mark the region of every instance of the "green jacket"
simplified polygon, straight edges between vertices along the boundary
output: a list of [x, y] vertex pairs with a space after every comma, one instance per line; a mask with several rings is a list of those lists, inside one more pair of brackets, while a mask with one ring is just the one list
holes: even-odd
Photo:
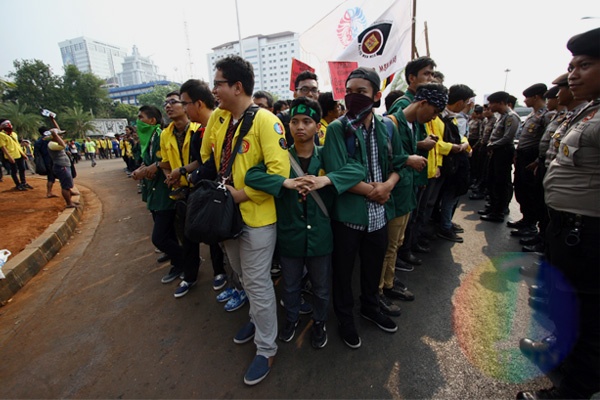
[[[353, 133], [356, 150], [353, 155], [349, 154], [347, 147], [345, 129], [342, 121], [338, 119], [328, 125], [325, 144], [322, 154], [323, 163], [327, 175], [331, 180], [338, 195], [335, 200], [331, 219], [344, 223], [358, 224], [368, 226], [367, 199], [363, 196], [347, 191], [361, 181], [366, 181], [368, 174], [366, 146], [361, 127]], [[402, 157], [400, 139], [396, 129], [393, 134], [391, 142], [392, 150], [392, 157], [388, 156], [388, 135], [386, 126], [378, 116], [374, 119], [380, 166], [382, 170], [383, 180], [387, 180], [392, 171], [400, 173], [407, 156]], [[394, 218], [394, 201], [392, 195], [385, 205], [387, 220]]]
[[[414, 174], [415, 170], [405, 165], [400, 172], [400, 180], [397, 184], [392, 192], [394, 198], [395, 212], [395, 217], [399, 217], [407, 214], [415, 209], [417, 205], [416, 193], [414, 187]], [[401, 152], [406, 158], [410, 155], [415, 154], [416, 150], [416, 143], [412, 138], [412, 134], [403, 113], [399, 112], [397, 115], [399, 137], [401, 141]]]
[[[170, 210], [175, 208], [175, 203], [168, 195], [172, 192], [165, 182], [166, 177], [160, 168], [153, 179], [144, 179], [142, 183], [142, 200], [147, 203], [147, 209], [151, 211], [157, 211]], [[143, 164], [149, 166], [161, 160], [160, 151], [160, 138], [161, 130], [157, 129], [152, 135], [149, 144], [145, 153], [141, 155]]]
[[[414, 94], [407, 90], [404, 95], [395, 101], [388, 111], [388, 115], [393, 115], [399, 122], [401, 117], [405, 119], [402, 110], [403, 110], [414, 101]], [[416, 142], [423, 140], [428, 136], [424, 125], [419, 123], [415, 123], [415, 138], [416, 136], [415, 145], [415, 152], [409, 154], [417, 154], [427, 158], [428, 156], [428, 151], [416, 149]], [[428, 180], [427, 173], [427, 168], [425, 168], [420, 172], [413, 169], [413, 183], [415, 187], [427, 185]]]
[[[257, 190], [263, 191], [274, 196], [277, 215], [277, 245], [280, 255], [287, 257], [306, 257], [323, 256], [331, 253], [333, 249], [333, 238], [329, 217], [325, 215], [310, 194], [304, 200], [296, 190], [287, 189], [282, 186], [286, 178], [280, 175], [272, 174], [267, 174], [265, 163], [261, 163], [247, 170], [245, 178], [245, 184]], [[322, 175], [321, 148], [316, 146], [308, 168], [307, 174], [317, 176]], [[335, 194], [332, 187], [328, 186], [318, 191], [327, 209], [331, 210]], [[290, 154], [299, 162], [294, 145], [289, 148]], [[290, 167], [290, 179], [295, 178], [299, 175]]]

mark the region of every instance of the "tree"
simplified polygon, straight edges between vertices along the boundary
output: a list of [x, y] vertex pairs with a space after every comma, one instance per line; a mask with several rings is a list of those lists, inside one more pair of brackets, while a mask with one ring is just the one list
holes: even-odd
[[47, 108], [52, 110], [56, 110], [63, 106], [64, 102], [60, 95], [61, 79], [53, 74], [50, 66], [39, 60], [15, 60], [13, 64], [16, 71], [9, 73], [9, 77], [14, 78], [15, 88], [9, 88], [5, 96], [5, 100], [27, 104], [34, 108]]
[[61, 87], [61, 96], [64, 102], [63, 107], [73, 107], [78, 103], [84, 110], [92, 112], [96, 117], [109, 117], [111, 109], [112, 102], [108, 95], [108, 91], [102, 87], [105, 81], [97, 77], [93, 73], [79, 71], [77, 67], [73, 65], [67, 65], [64, 70]]
[[31, 112], [26, 104], [7, 102], [0, 105], [0, 116], [10, 120], [15, 131], [19, 134], [21, 138], [33, 138], [37, 136], [37, 128], [41, 125], [42, 119], [41, 115], [37, 113]]
[[138, 96], [138, 101], [140, 105], [151, 105], [156, 107], [160, 110], [163, 110], [163, 105], [167, 94], [170, 92], [179, 90], [179, 85], [171, 84], [166, 86], [160, 86], [156, 85], [151, 92], [146, 93]]
[[96, 127], [92, 122], [93, 118], [92, 114], [87, 111], [84, 111], [81, 106], [78, 105], [74, 107], [64, 109], [62, 116], [57, 116], [57, 119], [61, 119], [61, 129], [65, 130], [72, 136], [79, 138], [83, 138], [91, 131], [97, 131]]
[[138, 107], [129, 104], [121, 103], [117, 102], [114, 106], [112, 113], [112, 118], [126, 118], [129, 124], [134, 124], [137, 119], [138, 111]]

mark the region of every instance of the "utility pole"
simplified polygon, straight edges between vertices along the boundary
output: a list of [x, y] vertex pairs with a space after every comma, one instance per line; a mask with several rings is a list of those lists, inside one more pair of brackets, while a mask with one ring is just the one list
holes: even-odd
[[240, 57], [243, 57], [243, 52], [242, 41], [240, 25], [239, 13], [238, 6], [238, 2], [239, 1], [235, 0], [236, 15], [237, 21], [237, 25], [238, 35], [239, 45]]
[[189, 68], [189, 78], [193, 78], [194, 76], [194, 71], [193, 60], [191, 52], [191, 48], [189, 38], [188, 28], [187, 21], [184, 21], [184, 29], [187, 49], [187, 53]]
[[504, 72], [506, 73], [505, 80], [504, 89], [502, 90], [506, 91], [507, 81], [508, 77], [508, 73], [512, 71], [511, 70], [507, 68]]

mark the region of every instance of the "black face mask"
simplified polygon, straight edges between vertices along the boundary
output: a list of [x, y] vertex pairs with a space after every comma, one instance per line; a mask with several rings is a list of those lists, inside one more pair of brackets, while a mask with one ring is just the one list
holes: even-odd
[[361, 120], [372, 111], [374, 103], [373, 99], [369, 97], [362, 94], [356, 93], [350, 93], [345, 95], [345, 105], [346, 103], [348, 117], [352, 120]]

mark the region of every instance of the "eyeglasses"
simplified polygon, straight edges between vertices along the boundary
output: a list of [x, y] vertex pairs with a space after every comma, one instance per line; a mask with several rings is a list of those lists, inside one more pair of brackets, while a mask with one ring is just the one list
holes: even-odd
[[217, 87], [221, 84], [225, 83], [229, 83], [229, 81], [227, 80], [214, 80], [213, 82], [213, 86], [216, 87]]
[[183, 107], [186, 107], [187, 105], [192, 104], [195, 102], [193, 101], [188, 102], [184, 101], [181, 101], [178, 103], [182, 104]]
[[309, 93], [316, 94], [320, 93], [319, 92], [319, 89], [315, 87], [312, 88], [304, 86], [302, 87], [295, 89], [305, 95]]
[[166, 100], [163, 104], [163, 107], [166, 107], [168, 105], [182, 104], [183, 102], [179, 100], [172, 99], [168, 99], [170, 100]]

